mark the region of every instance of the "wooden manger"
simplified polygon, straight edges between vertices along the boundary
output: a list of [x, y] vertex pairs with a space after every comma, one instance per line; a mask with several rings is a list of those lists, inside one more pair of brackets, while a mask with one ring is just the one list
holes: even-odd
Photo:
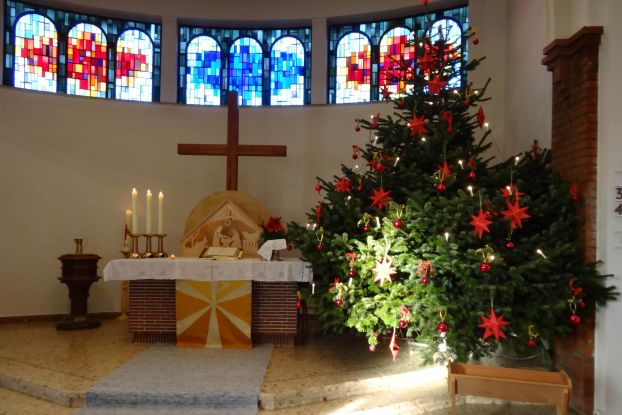
[[565, 371], [554, 372], [496, 367], [455, 363], [450, 363], [448, 370], [448, 386], [452, 404], [452, 415], [456, 415], [456, 395], [468, 395], [551, 405], [556, 406], [556, 415], [567, 415], [572, 389], [572, 383]]

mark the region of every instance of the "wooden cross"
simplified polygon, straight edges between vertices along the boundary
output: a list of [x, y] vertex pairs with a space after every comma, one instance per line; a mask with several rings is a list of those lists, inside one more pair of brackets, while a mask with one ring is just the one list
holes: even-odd
[[286, 153], [287, 147], [282, 145], [239, 145], [239, 121], [238, 94], [230, 91], [228, 94], [228, 113], [227, 136], [227, 144], [178, 144], [178, 154], [183, 155], [227, 155], [226, 190], [237, 190], [238, 179], [238, 156], [270, 156], [285, 157]]

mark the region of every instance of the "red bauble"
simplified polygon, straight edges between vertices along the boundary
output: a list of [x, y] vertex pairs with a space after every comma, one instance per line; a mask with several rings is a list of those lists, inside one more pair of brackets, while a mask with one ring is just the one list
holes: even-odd
[[300, 300], [297, 300], [296, 304], [296, 308], [299, 309], [303, 308], [302, 307], [302, 304]]
[[290, 243], [288, 243], [287, 246], [287, 251], [291, 251], [293, 249], [293, 245]]
[[318, 184], [314, 186], [314, 189], [319, 192], [320, 190], [321, 192], [321, 186], [322, 185]]
[[404, 320], [400, 320], [399, 323], [399, 327], [402, 329], [408, 326], [408, 321]]
[[401, 229], [403, 226], [403, 222], [399, 219], [397, 219], [393, 221], [393, 226], [397, 229]]
[[581, 309], [585, 309], [586, 307], [586, 303], [582, 301], [581, 300], [578, 304], [578, 307]]
[[480, 271], [484, 273], [489, 273], [491, 269], [491, 267], [489, 263], [487, 262], [483, 262], [481, 263], [480, 264]]
[[383, 164], [379, 162], [376, 162], [374, 165], [374, 169], [378, 172], [382, 172], [384, 168]]
[[474, 171], [470, 171], [467, 176], [469, 180], [474, 181], [476, 180], [476, 173]]
[[342, 306], [343, 304], [343, 299], [339, 298], [338, 297], [335, 301], [336, 308], [337, 306], [338, 308]]
[[358, 157], [358, 155], [357, 154], [353, 154], [352, 157], [352, 158], [356, 160]]
[[464, 106], [466, 107], [470, 107], [471, 103], [471, 102], [467, 100], [468, 101], [464, 101]]
[[448, 324], [443, 321], [441, 321], [437, 326], [437, 331], [440, 333], [444, 333], [448, 331], [449, 329]]
[[479, 39], [476, 37], [473, 38], [473, 43], [474, 45], [478, 45], [479, 43]]
[[421, 283], [425, 286], [430, 282], [429, 278], [427, 276], [423, 276], [421, 279]]
[[436, 184], [436, 189], [439, 191], [444, 191], [446, 190], [446, 186], [442, 183], [441, 183], [437, 185]]
[[577, 202], [579, 198], [578, 194], [574, 193], [572, 193], [570, 197], [572, 201]]
[[376, 350], [376, 346], [374, 345], [369, 345], [368, 349], [369, 349], [370, 352], [375, 352]]
[[514, 241], [509, 240], [507, 242], [506, 240], [505, 247], [508, 249], [513, 249], [515, 246], [513, 242]]
[[369, 225], [364, 225], [363, 227], [363, 231], [365, 232], [369, 232], [370, 228]]
[[353, 269], [349, 269], [348, 274], [349, 277], [352, 278], [356, 277], [357, 275], [356, 271]]
[[535, 347], [537, 343], [537, 339], [535, 338], [529, 338], [527, 342], [527, 346], [530, 347]]
[[325, 245], [323, 242], [317, 242], [315, 246], [318, 251], [320, 251], [324, 249]]
[[357, 185], [357, 191], [359, 191], [359, 192], [363, 190], [363, 188], [360, 184], [358, 187]]
[[578, 325], [581, 323], [581, 319], [579, 315], [573, 313], [573, 314], [568, 317], [569, 324]]
[[358, 132], [359, 132], [361, 128], [360, 125], [356, 124], [358, 125], [355, 125], [355, 131]]

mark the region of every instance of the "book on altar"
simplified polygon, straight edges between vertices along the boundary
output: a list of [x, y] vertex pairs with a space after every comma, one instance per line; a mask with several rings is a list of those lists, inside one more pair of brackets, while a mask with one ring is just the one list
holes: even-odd
[[236, 247], [209, 247], [204, 249], [199, 258], [211, 258], [229, 260], [234, 260], [239, 259], [243, 256], [243, 251]]

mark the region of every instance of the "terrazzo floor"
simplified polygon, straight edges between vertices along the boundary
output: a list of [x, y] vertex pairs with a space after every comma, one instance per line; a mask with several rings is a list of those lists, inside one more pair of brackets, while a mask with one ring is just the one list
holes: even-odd
[[[54, 322], [0, 323], [0, 374], [19, 375], [22, 379], [68, 391], [84, 392], [147, 347], [129, 342], [127, 320], [102, 320], [102, 327], [84, 331], [56, 331]], [[278, 394], [281, 388], [294, 389], [301, 391], [323, 382], [336, 383], [354, 381], [364, 376], [385, 376], [415, 369], [418, 365], [417, 360], [411, 357], [407, 346], [402, 347], [400, 358], [396, 364], [391, 363], [389, 348], [380, 347], [376, 353], [368, 353], [364, 338], [327, 338], [319, 340], [311, 340], [304, 346], [274, 349], [262, 387], [262, 392]], [[0, 415], [64, 415], [75, 414], [79, 409], [66, 407], [9, 390], [0, 387]], [[458, 415], [545, 415], [554, 414], [553, 408], [532, 406], [478, 405], [470, 404], [458, 407]], [[259, 411], [260, 415], [327, 414], [351, 414], [349, 402], [356, 401], [355, 397], [341, 401], [331, 401], [271, 411]], [[428, 415], [450, 415], [450, 410], [430, 411]], [[383, 413], [371, 410], [365, 414]], [[391, 396], [391, 390], [383, 394]]]

